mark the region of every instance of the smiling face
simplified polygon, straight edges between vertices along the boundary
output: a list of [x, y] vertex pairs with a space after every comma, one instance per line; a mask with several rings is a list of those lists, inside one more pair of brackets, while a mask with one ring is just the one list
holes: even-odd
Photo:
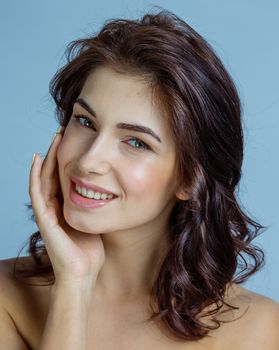
[[[69, 225], [80, 231], [91, 233], [107, 233], [134, 229], [148, 231], [165, 229], [170, 212], [177, 199], [177, 180], [174, 175], [175, 167], [175, 145], [168, 131], [167, 125], [159, 110], [152, 101], [152, 95], [147, 84], [133, 76], [120, 74], [108, 67], [99, 67], [89, 75], [77, 100], [74, 105], [72, 116], [67, 126], [57, 153], [59, 173], [64, 202], [64, 216]], [[97, 185], [119, 196], [103, 206], [95, 208], [82, 208], [73, 203], [70, 197], [71, 177], [78, 178], [88, 184]], [[131, 130], [131, 124], [136, 124], [151, 129], [154, 135], [138, 131]]]

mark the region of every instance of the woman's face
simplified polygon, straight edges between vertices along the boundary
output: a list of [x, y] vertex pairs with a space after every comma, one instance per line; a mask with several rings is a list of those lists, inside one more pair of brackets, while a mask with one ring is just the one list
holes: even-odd
[[[159, 110], [152, 102], [151, 93], [146, 84], [132, 76], [119, 74], [108, 67], [99, 67], [89, 75], [78, 98], [80, 100], [74, 104], [72, 116], [65, 130], [64, 135], [58, 150], [58, 162], [59, 174], [64, 201], [64, 216], [69, 225], [80, 231], [91, 233], [106, 233], [140, 228], [147, 229], [160, 229], [166, 226], [168, 216], [176, 200], [177, 183], [174, 175], [175, 165], [175, 145], [168, 131], [167, 126]], [[78, 179], [90, 185], [96, 185], [116, 194], [116, 198], [97, 207], [82, 207], [71, 200], [72, 178]], [[128, 126], [136, 124], [150, 129], [158, 136], [153, 136], [147, 133], [128, 129]]]

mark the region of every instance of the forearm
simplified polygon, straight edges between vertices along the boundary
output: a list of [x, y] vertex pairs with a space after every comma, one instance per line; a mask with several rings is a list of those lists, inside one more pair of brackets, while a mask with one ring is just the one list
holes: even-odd
[[86, 350], [87, 333], [88, 325], [88, 311], [90, 303], [90, 298], [92, 287], [90, 287], [85, 284], [75, 284], [73, 285], [54, 285], [51, 294], [51, 298], [48, 316], [44, 330], [38, 350], [59, 350], [63, 349], [72, 350]]

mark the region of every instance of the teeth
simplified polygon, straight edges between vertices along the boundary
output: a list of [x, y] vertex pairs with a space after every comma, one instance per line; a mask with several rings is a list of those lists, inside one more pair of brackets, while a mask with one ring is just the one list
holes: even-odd
[[[103, 200], [106, 199], [108, 195], [104, 194], [103, 195], [102, 193], [100, 198]], [[111, 196], [112, 198], [112, 195]]]
[[91, 191], [93, 190], [88, 190], [84, 188], [82, 188], [76, 185], [75, 188], [76, 191], [83, 196], [91, 199], [95, 199], [97, 200], [101, 199], [103, 200], [110, 199], [114, 196], [112, 194], [108, 194], [97, 192]]
[[94, 195], [94, 199], [100, 199], [101, 197], [101, 193], [97, 192], [95, 192]]
[[87, 194], [87, 190], [83, 188], [81, 190], [81, 194], [84, 196], [88, 195]]

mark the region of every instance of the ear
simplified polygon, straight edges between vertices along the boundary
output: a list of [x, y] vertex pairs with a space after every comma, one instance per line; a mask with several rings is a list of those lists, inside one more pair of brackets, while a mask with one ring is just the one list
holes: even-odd
[[183, 200], [188, 200], [190, 198], [189, 194], [185, 188], [183, 189], [184, 188], [180, 188], [175, 194], [175, 195], [177, 198], [177, 199], [181, 200], [185, 201]]

